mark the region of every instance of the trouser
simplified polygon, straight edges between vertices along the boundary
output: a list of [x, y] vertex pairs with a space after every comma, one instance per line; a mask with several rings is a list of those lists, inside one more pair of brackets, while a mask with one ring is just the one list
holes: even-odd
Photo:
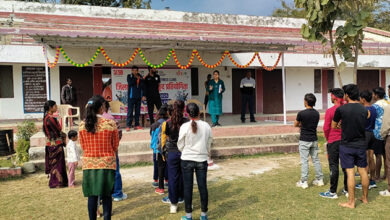
[[385, 156], [386, 154], [385, 161], [385, 167], [387, 168], [386, 171], [386, 176], [388, 183], [388, 189], [390, 192], [390, 136], [387, 136], [386, 140], [385, 149]]
[[208, 212], [208, 200], [207, 177], [207, 168], [208, 166], [207, 161], [202, 162], [188, 161], [183, 161], [181, 162], [184, 181], [184, 193], [185, 209], [186, 213], [192, 213], [192, 208], [193, 186], [193, 175], [195, 171], [196, 176], [199, 193], [200, 193], [201, 209], [202, 212]]
[[309, 142], [303, 141], [299, 141], [299, 150], [301, 161], [301, 181], [304, 182], [308, 180], [309, 168], [309, 155], [311, 156], [314, 166], [316, 174], [316, 178], [317, 180], [321, 180], [323, 179], [323, 175], [321, 166], [320, 161], [318, 155], [318, 141]]
[[255, 120], [254, 113], [254, 95], [242, 94], [242, 98], [241, 103], [242, 104], [241, 109], [241, 120], [244, 121], [245, 121], [245, 117], [247, 106], [248, 104], [250, 116], [250, 120], [253, 121]]
[[156, 181], [158, 180], [158, 167], [157, 154], [155, 153], [153, 153], [153, 180]]
[[162, 104], [160, 96], [155, 96], [157, 97], [147, 97], [147, 101], [148, 113], [151, 126], [154, 122], [154, 106], [156, 106], [157, 110], [159, 110]]
[[205, 109], [206, 111], [208, 102], [209, 96], [207, 95], [205, 95], [204, 101]]
[[[96, 220], [97, 218], [98, 199], [98, 196], [89, 196], [88, 199], [88, 207], [89, 219], [92, 220]], [[101, 198], [103, 202], [103, 212], [104, 220], [109, 220], [111, 219], [112, 207], [112, 200], [111, 196], [102, 196]]]
[[116, 164], [115, 179], [114, 190], [112, 196], [112, 197], [117, 198], [121, 198], [123, 197], [122, 186], [122, 180], [120, 172], [119, 157], [117, 152], [116, 154]]
[[[329, 143], [327, 144], [328, 160], [329, 164], [330, 176], [330, 192], [332, 193], [336, 193], [337, 191], [338, 182], [339, 178], [339, 153], [340, 141], [335, 141], [337, 142]], [[347, 170], [343, 169], [342, 170], [344, 174], [344, 189], [348, 191], [347, 180], [347, 176], [346, 171]]]
[[160, 189], [164, 189], [164, 178], [167, 179], [167, 174], [166, 176], [167, 171], [166, 166], [167, 168], [167, 162], [163, 160], [163, 158], [161, 154], [159, 154], [157, 155], [158, 171], [158, 177], [159, 187]]
[[127, 120], [126, 125], [127, 123], [127, 127], [131, 127], [132, 126], [133, 118], [133, 111], [135, 111], [134, 117], [135, 119], [135, 126], [139, 126], [139, 120], [141, 104], [141, 99], [138, 99], [132, 98], [128, 100], [128, 105]]
[[219, 115], [213, 114], [211, 115], [212, 121], [213, 124], [217, 124], [219, 121]]
[[75, 181], [75, 169], [77, 168], [77, 164], [79, 163], [75, 162], [69, 162], [68, 165], [69, 170], [68, 177], [68, 186], [73, 186]]
[[171, 202], [171, 204], [177, 204], [179, 198], [183, 198], [183, 193], [184, 195], [183, 188], [183, 179], [181, 165], [181, 153], [179, 152], [168, 152], [168, 157], [167, 161], [168, 169], [168, 195]]

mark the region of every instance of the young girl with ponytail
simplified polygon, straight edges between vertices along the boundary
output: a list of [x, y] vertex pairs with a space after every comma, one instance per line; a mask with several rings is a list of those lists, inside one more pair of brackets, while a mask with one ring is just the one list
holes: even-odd
[[87, 113], [85, 121], [81, 122], [79, 130], [80, 144], [84, 152], [82, 161], [83, 177], [82, 187], [84, 196], [88, 198], [88, 205], [89, 219], [96, 219], [97, 213], [98, 196], [100, 196], [103, 202], [103, 213], [104, 219], [111, 219], [112, 205], [112, 193], [114, 188], [116, 164], [116, 154], [119, 143], [119, 137], [116, 122], [112, 120], [103, 118], [102, 116], [105, 107], [103, 105], [105, 101], [103, 97], [98, 95], [91, 98], [87, 104]]
[[68, 180], [66, 172], [65, 157], [64, 151], [63, 147], [65, 146], [66, 136], [65, 134], [61, 132], [61, 127], [56, 119], [53, 115], [57, 110], [57, 106], [55, 101], [49, 100], [44, 103], [43, 129], [46, 138], [45, 157], [45, 173], [50, 175], [49, 186], [51, 188], [57, 188], [64, 187], [68, 186]]
[[210, 153], [210, 149], [212, 141], [212, 133], [211, 128], [208, 123], [199, 120], [199, 107], [194, 103], [189, 103], [187, 106], [187, 112], [191, 118], [190, 122], [185, 123], [180, 127], [179, 138], [177, 143], [178, 149], [182, 152], [181, 157], [181, 164], [184, 182], [184, 196], [186, 216], [182, 216], [182, 220], [192, 220], [192, 207], [193, 185], [193, 175], [195, 171], [200, 196], [201, 204], [201, 220], [207, 220], [208, 202], [207, 177], [207, 171], [208, 165], [207, 161]]

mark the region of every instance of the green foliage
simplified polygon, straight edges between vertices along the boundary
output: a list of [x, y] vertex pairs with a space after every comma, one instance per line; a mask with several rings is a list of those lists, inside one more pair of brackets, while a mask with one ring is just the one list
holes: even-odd
[[16, 135], [18, 140], [22, 140], [21, 139], [29, 141], [32, 136], [37, 132], [37, 129], [35, 125], [34, 121], [29, 120], [25, 120], [23, 123], [18, 125], [17, 128], [17, 133]]
[[151, 0], [59, 0], [61, 1], [55, 0], [19, 0], [22, 1], [31, 2], [52, 3], [70, 4], [77, 5], [87, 5], [96, 6], [117, 7], [134, 8], [141, 9], [139, 8], [150, 9], [151, 7]]
[[281, 6], [283, 7], [274, 10], [272, 14], [273, 17], [284, 17], [301, 18], [305, 18], [305, 14], [306, 16], [304, 9], [298, 9], [293, 6], [295, 5], [291, 5], [287, 4], [285, 0], [281, 0]]
[[16, 151], [16, 161], [18, 164], [22, 164], [25, 162], [29, 161], [29, 155], [28, 151], [30, 147], [30, 141], [28, 141], [24, 139], [19, 139], [17, 143], [15, 151]]

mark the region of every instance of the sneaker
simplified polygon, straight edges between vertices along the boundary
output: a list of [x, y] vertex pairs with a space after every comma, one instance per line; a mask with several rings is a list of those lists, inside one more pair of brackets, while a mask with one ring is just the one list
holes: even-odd
[[346, 196], [348, 199], [349, 195], [348, 190], [347, 192], [344, 188], [342, 191], [342, 194]]
[[324, 186], [324, 183], [322, 179], [321, 180], [317, 180], [317, 179], [313, 181], [312, 184], [316, 186]]
[[257, 123], [257, 121], [256, 120], [252, 120], [249, 122], [253, 123]]
[[355, 177], [359, 177], [360, 175], [357, 171], [355, 174]]
[[218, 122], [217, 121], [216, 126], [223, 126]]
[[192, 220], [192, 218], [188, 218], [185, 216], [183, 216], [182, 215], [181, 220]]
[[208, 217], [206, 216], [202, 216], [201, 215], [200, 220], [208, 220]]
[[162, 201], [164, 203], [169, 203], [170, 204], [171, 203], [168, 196], [167, 196], [163, 198]]
[[152, 183], [153, 187], [158, 187], [159, 185], [158, 181], [155, 181]]
[[137, 126], [133, 129], [138, 130], [143, 130], [143, 127], [139, 126]]
[[356, 184], [355, 188], [358, 189], [360, 189], [361, 191], [362, 187], [362, 184]]
[[385, 191], [381, 191], [380, 190], [379, 195], [386, 197], [390, 197], [390, 192], [387, 190], [383, 190]]
[[376, 188], [377, 188], [376, 182], [374, 180], [370, 180], [370, 182], [369, 189]]
[[117, 202], [127, 199], [127, 194], [123, 193], [122, 197], [117, 197], [112, 200], [116, 202]]
[[129, 132], [130, 131], [130, 127], [126, 127], [126, 131]]
[[300, 181], [295, 184], [297, 185], [295, 186], [300, 187], [304, 189], [308, 188], [308, 184], [307, 181], [301, 182], [303, 181]]
[[155, 194], [156, 193], [160, 195], [163, 195], [165, 193], [164, 189], [156, 188], [155, 190]]
[[182, 198], [178, 198], [178, 203], [180, 204], [184, 203], [184, 199]]
[[164, 181], [164, 186], [166, 187], [170, 186], [168, 184], [168, 181]]
[[178, 206], [176, 205], [171, 204], [170, 209], [170, 213], [173, 214], [177, 213]]
[[216, 127], [218, 125], [214, 123], [210, 126], [212, 127]]
[[320, 196], [324, 198], [337, 199], [338, 197], [336, 193], [331, 193], [329, 189], [327, 192], [324, 192], [320, 193]]

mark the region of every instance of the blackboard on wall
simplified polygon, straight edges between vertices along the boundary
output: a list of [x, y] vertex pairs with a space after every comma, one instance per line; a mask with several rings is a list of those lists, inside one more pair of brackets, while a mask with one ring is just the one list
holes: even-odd
[[23, 95], [24, 113], [43, 113], [43, 106], [47, 99], [46, 84], [45, 67], [33, 66], [26, 66], [22, 68]]

